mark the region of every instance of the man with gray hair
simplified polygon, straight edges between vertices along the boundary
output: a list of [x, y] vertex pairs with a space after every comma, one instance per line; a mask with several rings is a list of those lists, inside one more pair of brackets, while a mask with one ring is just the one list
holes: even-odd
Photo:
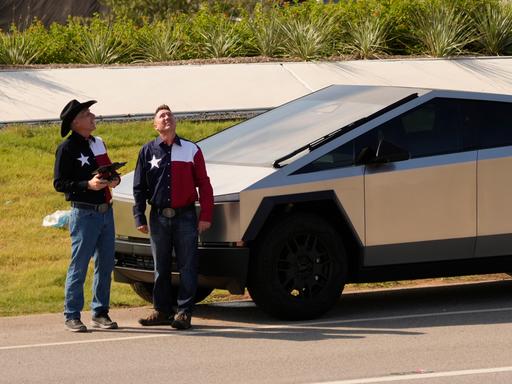
[[66, 328], [73, 332], [86, 332], [87, 328], [81, 321], [80, 314], [84, 304], [83, 288], [90, 259], [94, 256], [93, 296], [91, 305], [92, 313], [92, 326], [105, 329], [114, 329], [118, 327], [108, 316], [110, 296], [111, 276], [114, 265], [114, 245], [115, 237], [110, 188], [114, 188], [121, 182], [118, 174], [108, 178], [95, 172], [99, 167], [111, 164], [105, 145], [100, 137], [92, 137], [92, 132], [96, 129], [95, 116], [88, 108], [97, 102], [93, 100], [82, 103], [72, 99], [61, 112], [61, 136], [65, 138], [71, 130], [72, 134], [57, 147], [54, 171], [54, 189], [65, 194], [65, 199], [70, 202], [72, 207], [69, 223], [72, 247], [71, 259], [66, 278], [64, 311]]

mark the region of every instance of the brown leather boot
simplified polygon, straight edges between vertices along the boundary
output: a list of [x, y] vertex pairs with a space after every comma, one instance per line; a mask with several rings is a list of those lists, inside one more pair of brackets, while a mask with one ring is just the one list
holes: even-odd
[[174, 317], [172, 314], [168, 314], [155, 310], [150, 315], [145, 318], [142, 318], [138, 320], [139, 324], [146, 326], [169, 325], [173, 324]]

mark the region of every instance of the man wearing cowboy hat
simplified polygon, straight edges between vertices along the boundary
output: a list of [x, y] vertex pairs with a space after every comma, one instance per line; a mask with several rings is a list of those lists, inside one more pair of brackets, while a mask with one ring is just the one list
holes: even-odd
[[101, 138], [92, 136], [92, 132], [96, 129], [95, 116], [88, 108], [97, 102], [93, 100], [82, 103], [72, 99], [61, 112], [61, 136], [66, 137], [71, 130], [71, 134], [57, 147], [54, 171], [54, 188], [59, 192], [63, 192], [67, 201], [71, 202], [71, 211], [69, 225], [72, 246], [71, 259], [66, 278], [64, 311], [66, 328], [73, 332], [86, 332], [87, 328], [81, 321], [80, 314], [84, 304], [83, 288], [90, 259], [94, 256], [94, 269], [93, 294], [91, 306], [93, 327], [108, 329], [117, 329], [117, 323], [113, 322], [108, 315], [110, 295], [111, 275], [114, 265], [114, 227], [110, 188], [116, 187], [120, 181], [119, 176], [110, 181], [103, 179], [101, 174], [92, 174], [98, 167], [111, 164], [104, 144]]

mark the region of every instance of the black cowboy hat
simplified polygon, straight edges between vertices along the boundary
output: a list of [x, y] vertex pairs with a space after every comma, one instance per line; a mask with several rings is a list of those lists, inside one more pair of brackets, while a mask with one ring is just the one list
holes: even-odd
[[74, 99], [73, 99], [64, 107], [60, 115], [60, 119], [62, 120], [61, 129], [61, 136], [64, 137], [68, 134], [71, 129], [71, 124], [74, 119], [80, 111], [89, 107], [97, 102], [96, 100], [92, 100], [81, 103]]

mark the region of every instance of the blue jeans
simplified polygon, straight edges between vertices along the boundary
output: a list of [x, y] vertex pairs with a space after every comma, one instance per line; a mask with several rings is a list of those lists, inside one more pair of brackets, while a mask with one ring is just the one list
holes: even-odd
[[152, 208], [150, 214], [150, 233], [151, 245], [155, 268], [155, 275], [153, 295], [153, 302], [155, 310], [169, 314], [173, 313], [172, 302], [171, 277], [172, 252], [174, 248], [180, 275], [180, 283], [177, 300], [178, 306], [178, 313], [191, 313], [193, 309], [195, 296], [197, 288], [198, 261], [197, 246], [198, 237], [196, 213], [194, 209], [182, 213], [172, 218], [168, 218], [158, 213], [157, 209]]
[[91, 309], [94, 316], [108, 313], [110, 296], [111, 276], [114, 266], [114, 251], [115, 233], [112, 207], [106, 213], [100, 213], [92, 210], [72, 208], [69, 223], [72, 247], [71, 260], [66, 277], [64, 314], [67, 320], [72, 319], [80, 319], [80, 313], [84, 305], [84, 295], [83, 288], [90, 259], [94, 256], [94, 272]]

